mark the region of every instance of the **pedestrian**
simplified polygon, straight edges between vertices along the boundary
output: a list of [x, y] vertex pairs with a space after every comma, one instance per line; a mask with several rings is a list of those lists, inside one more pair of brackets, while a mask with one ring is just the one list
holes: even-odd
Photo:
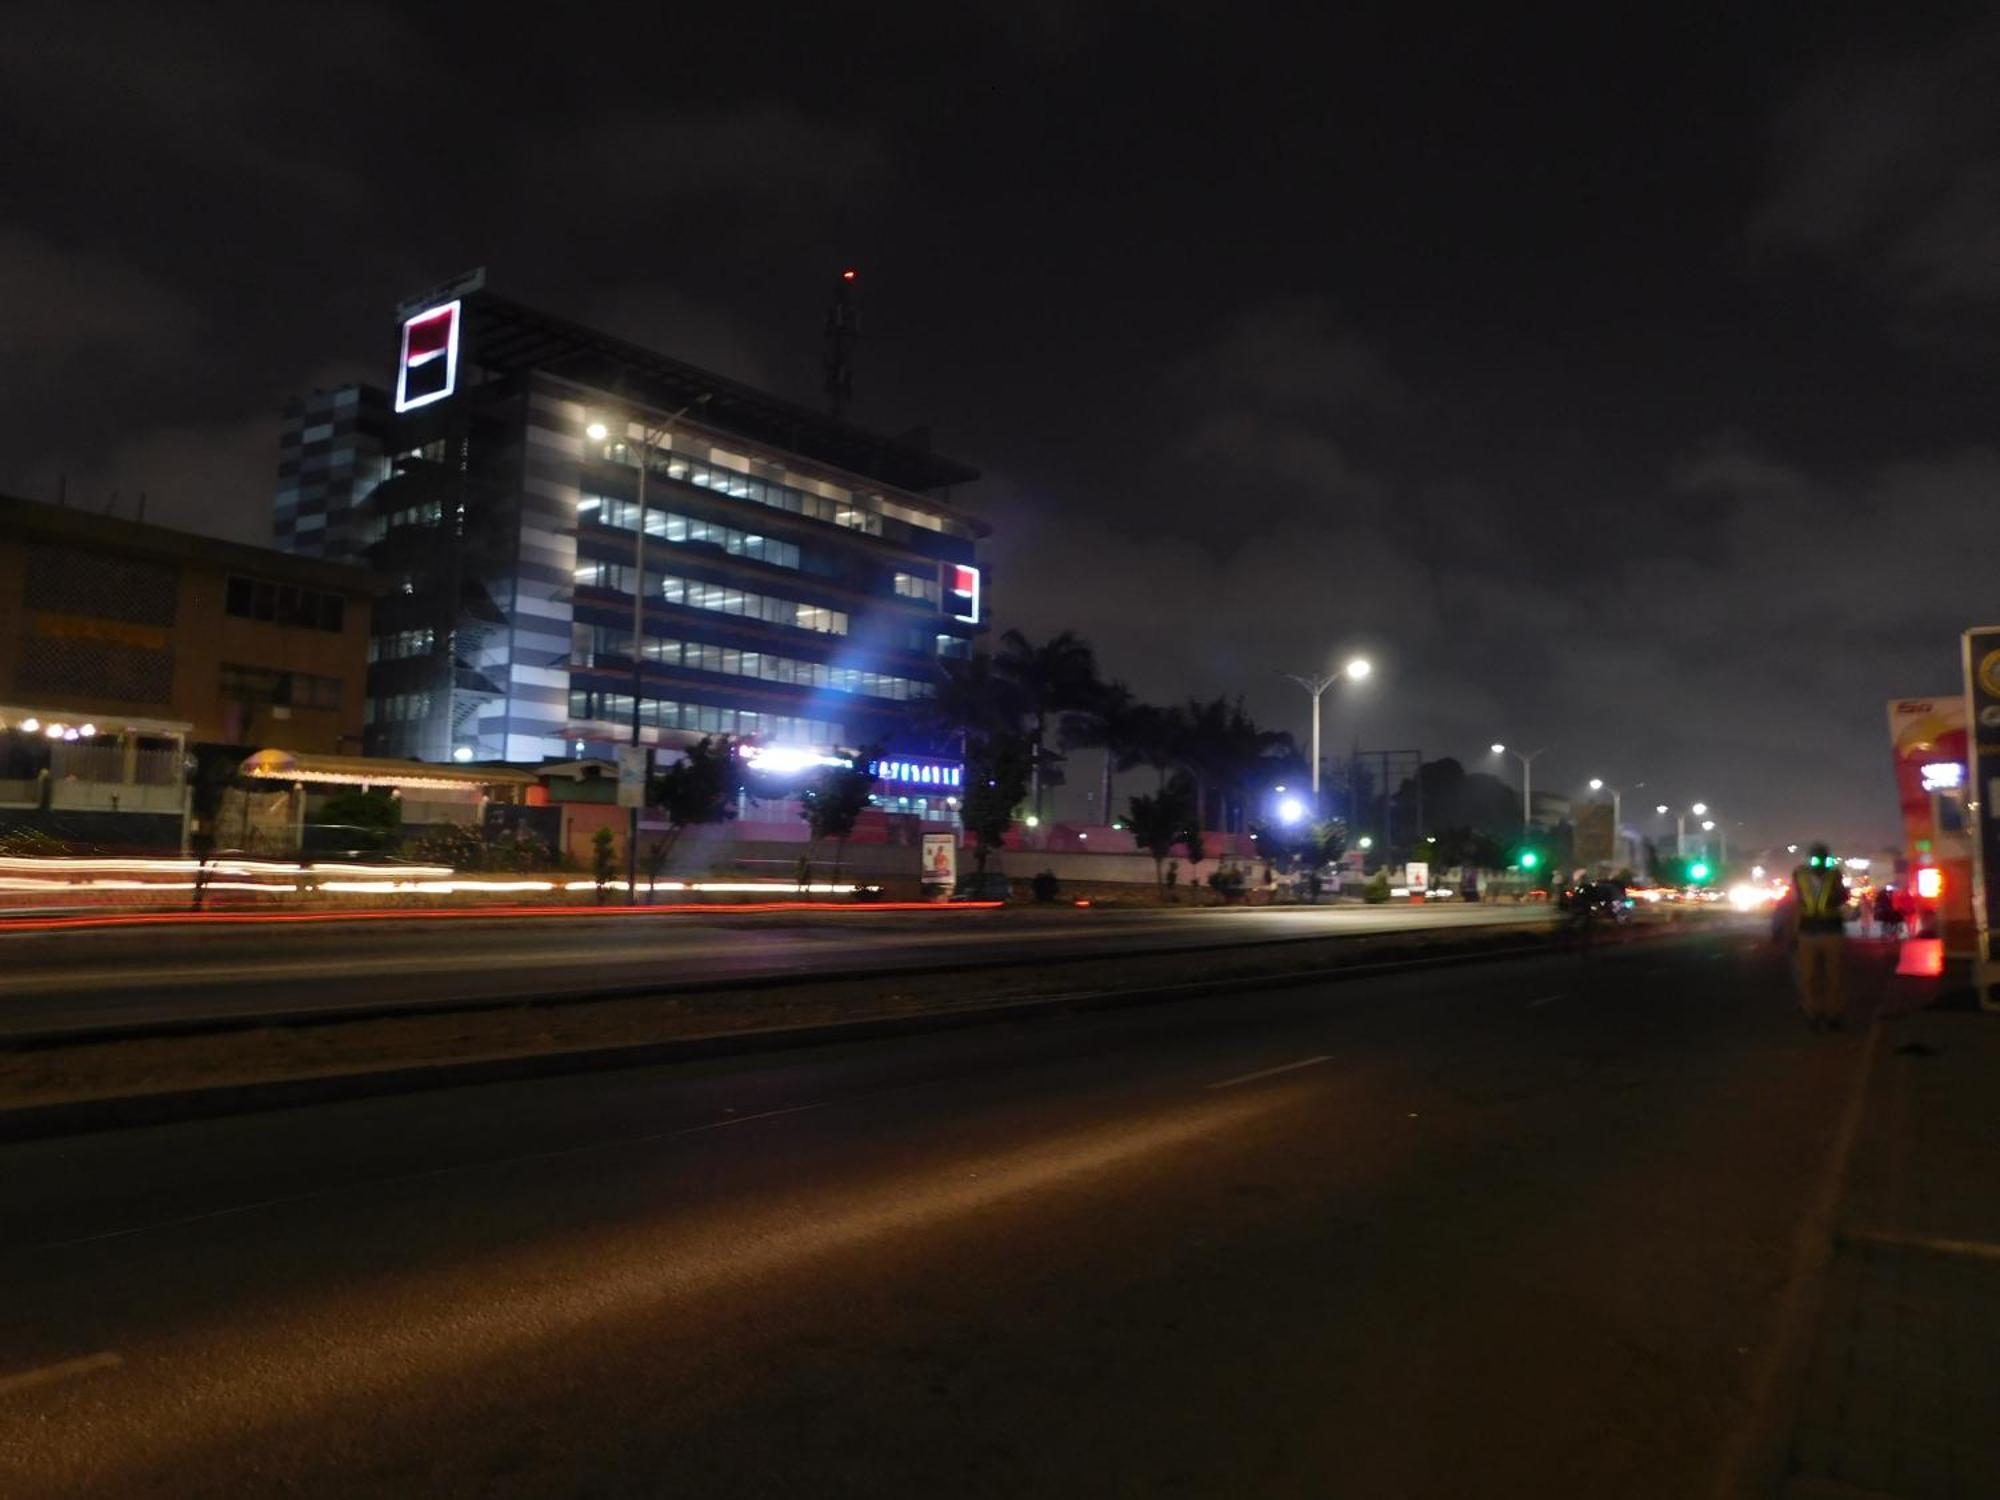
[[1873, 905], [1875, 921], [1883, 937], [1897, 937], [1901, 919], [1894, 895], [1887, 885], [1876, 889]]
[[1840, 1030], [1844, 1015], [1843, 971], [1844, 961], [1844, 910], [1849, 894], [1838, 863], [1824, 844], [1813, 844], [1806, 862], [1793, 871], [1792, 884], [1796, 912], [1795, 971], [1801, 1007], [1814, 1030]]

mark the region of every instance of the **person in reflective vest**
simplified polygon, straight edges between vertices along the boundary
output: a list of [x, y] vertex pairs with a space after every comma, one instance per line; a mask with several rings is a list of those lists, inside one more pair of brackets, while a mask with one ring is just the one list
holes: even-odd
[[1840, 1029], [1846, 1008], [1843, 990], [1845, 908], [1849, 893], [1838, 862], [1824, 844], [1813, 844], [1806, 862], [1792, 872], [1796, 930], [1795, 970], [1801, 1006], [1814, 1029]]

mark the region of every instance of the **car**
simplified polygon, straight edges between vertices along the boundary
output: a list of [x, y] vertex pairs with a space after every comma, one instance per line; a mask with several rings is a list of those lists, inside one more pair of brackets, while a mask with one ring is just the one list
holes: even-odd
[[960, 876], [950, 899], [957, 902], [1005, 901], [1011, 897], [1012, 889], [1010, 879], [1004, 873], [993, 871], [970, 873]]

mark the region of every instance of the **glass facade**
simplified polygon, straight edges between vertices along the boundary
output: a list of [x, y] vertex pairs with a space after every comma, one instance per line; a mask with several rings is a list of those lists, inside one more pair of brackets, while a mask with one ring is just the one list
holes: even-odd
[[[845, 635], [850, 627], [847, 612], [741, 589], [731, 586], [647, 569], [646, 581], [648, 596], [667, 604], [749, 618], [808, 632]], [[578, 565], [574, 580], [579, 588], [598, 588], [630, 596], [632, 569], [629, 564], [590, 562]]]
[[[773, 653], [716, 644], [647, 635], [643, 647], [644, 661], [654, 664], [903, 702], [930, 695], [930, 683], [897, 675], [806, 660]], [[572, 665], [582, 667], [629, 664], [630, 630], [580, 624], [575, 627]]]
[[[841, 746], [847, 738], [841, 722], [752, 710], [645, 697], [640, 699], [640, 724], [645, 728], [764, 737], [785, 744]], [[571, 688], [569, 708], [571, 721], [578, 729], [592, 732], [596, 737], [617, 740], [629, 734], [633, 701], [630, 693]]]

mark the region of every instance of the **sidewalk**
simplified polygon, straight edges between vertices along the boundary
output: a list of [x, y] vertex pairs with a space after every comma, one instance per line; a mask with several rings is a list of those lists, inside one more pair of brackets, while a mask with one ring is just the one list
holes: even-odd
[[1787, 1500], [1985, 1500], [2000, 1496], [2000, 1108], [2000, 1016], [1944, 1011], [1885, 1016], [1861, 1136], [1852, 1162], [1790, 1448]]

